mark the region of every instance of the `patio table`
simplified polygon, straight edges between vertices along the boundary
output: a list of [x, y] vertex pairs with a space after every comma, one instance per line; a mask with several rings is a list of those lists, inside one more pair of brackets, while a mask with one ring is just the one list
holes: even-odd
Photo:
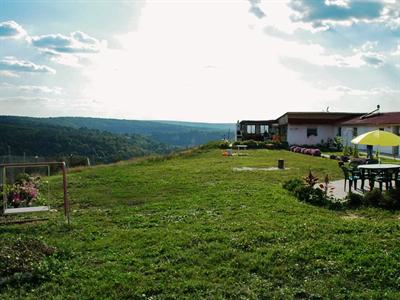
[[243, 145], [239, 144], [235, 146], [237, 147], [237, 152], [238, 156], [242, 154], [240, 154], [240, 149], [244, 150], [247, 149], [247, 145]]
[[[394, 164], [366, 164], [364, 165], [359, 165], [358, 168], [361, 172], [361, 177], [365, 179], [365, 172], [367, 171], [377, 173], [382, 173], [384, 174], [387, 179], [388, 177], [389, 171], [397, 171], [397, 173], [400, 169], [400, 165]], [[371, 180], [371, 176], [369, 180], [370, 185], [370, 189], [372, 189], [374, 185], [374, 180]], [[386, 186], [387, 189], [390, 182], [391, 185], [391, 179], [390, 179], [385, 182]]]

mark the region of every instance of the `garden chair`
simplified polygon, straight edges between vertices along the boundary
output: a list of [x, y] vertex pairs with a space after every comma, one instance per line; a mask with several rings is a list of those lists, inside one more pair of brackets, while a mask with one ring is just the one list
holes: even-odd
[[360, 172], [361, 187], [361, 191], [362, 189], [364, 192], [365, 180], [367, 180], [369, 181], [370, 190], [374, 186], [374, 182], [375, 174], [372, 173], [371, 170], [364, 170]]
[[[365, 182], [366, 179], [370, 179], [370, 174], [368, 173], [362, 172], [359, 168], [358, 170], [358, 166], [364, 164], [363, 161], [359, 160], [354, 160], [350, 162], [349, 161], [348, 167], [349, 165], [349, 170], [352, 175], [358, 177], [361, 181], [361, 189], [364, 190]], [[355, 190], [356, 188], [356, 183], [355, 185]]]
[[354, 181], [354, 189], [357, 189], [357, 180], [361, 179], [359, 175], [353, 173], [351, 169], [347, 168], [346, 166], [342, 166], [341, 168], [344, 174], [345, 180], [344, 185], [344, 189], [346, 192], [346, 182], [349, 181], [349, 191], [351, 191], [351, 187]]
[[395, 183], [395, 187], [396, 189], [400, 189], [400, 177], [399, 172], [400, 174], [399, 170], [395, 170], [394, 174], [393, 175], [393, 179]]
[[394, 170], [390, 170], [384, 171], [380, 170], [382, 171], [373, 172], [372, 174], [373, 178], [372, 179], [374, 183], [375, 181], [379, 183], [379, 188], [382, 192], [383, 188], [383, 183], [385, 183], [386, 189], [387, 190], [390, 188], [392, 188], [392, 182], [394, 175], [395, 171]]

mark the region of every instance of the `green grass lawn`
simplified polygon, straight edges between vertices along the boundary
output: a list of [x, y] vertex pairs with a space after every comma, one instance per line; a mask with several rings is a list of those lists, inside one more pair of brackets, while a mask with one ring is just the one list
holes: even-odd
[[[57, 249], [56, 262], [50, 266], [51, 275], [34, 284], [24, 284], [24, 279], [0, 287], [0, 298], [81, 299], [190, 299], [205, 298], [209, 299], [332, 298], [400, 298], [400, 214], [371, 208], [340, 212], [312, 206], [299, 202], [280, 186], [288, 178], [306, 175], [310, 167], [320, 179], [329, 174], [332, 179], [342, 178], [336, 161], [283, 151], [258, 150], [248, 151], [248, 156], [223, 157], [218, 149], [165, 160], [151, 160], [78, 170], [69, 175], [69, 189], [72, 202], [72, 227], [69, 231], [62, 223], [61, 209], [48, 221], [32, 224], [0, 226], [0, 238], [5, 241], [19, 237], [36, 238]], [[233, 171], [233, 167], [275, 167], [279, 158], [283, 158], [288, 169], [283, 171]], [[61, 189], [53, 190], [59, 202], [62, 198]], [[60, 181], [60, 177], [53, 177], [52, 182]]]

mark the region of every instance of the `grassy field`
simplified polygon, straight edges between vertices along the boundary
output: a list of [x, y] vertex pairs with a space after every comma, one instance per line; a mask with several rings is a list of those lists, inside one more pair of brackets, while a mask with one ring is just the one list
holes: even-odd
[[[35, 283], [25, 283], [23, 279], [0, 287], [0, 298], [81, 299], [198, 299], [252, 299], [387, 298], [399, 299], [400, 295], [400, 214], [376, 209], [362, 209], [351, 211], [333, 211], [300, 203], [281, 187], [282, 182], [293, 177], [306, 175], [310, 167], [320, 179], [328, 173], [332, 179], [341, 178], [341, 172], [336, 161], [282, 151], [258, 150], [248, 151], [249, 156], [223, 157], [218, 149], [185, 155], [167, 160], [155, 159], [75, 171], [69, 175], [72, 206], [72, 229], [63, 226], [60, 211], [49, 221], [32, 224], [0, 226], [0, 239], [9, 240], [17, 237], [36, 238], [57, 249], [54, 257], [46, 258], [51, 275]], [[285, 159], [287, 169], [283, 171], [233, 171], [237, 167], [275, 167], [279, 158]], [[60, 190], [54, 191], [58, 199], [62, 199]], [[55, 176], [53, 183], [61, 179]]]

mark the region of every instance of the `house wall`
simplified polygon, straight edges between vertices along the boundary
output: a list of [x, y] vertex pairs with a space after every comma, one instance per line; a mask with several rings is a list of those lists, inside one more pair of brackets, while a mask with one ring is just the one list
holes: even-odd
[[[370, 131], [376, 130], [380, 128], [384, 128], [384, 131], [392, 132], [396, 132], [396, 130], [395, 126], [387, 126], [381, 125], [383, 126], [376, 125], [378, 126], [357, 126], [352, 127], [348, 126], [342, 128], [342, 133], [343, 145], [353, 146], [352, 142], [350, 141], [354, 138], [353, 133], [353, 131], [355, 127], [357, 128], [357, 135], [360, 135]], [[395, 150], [394, 147], [380, 147], [380, 152], [385, 154], [389, 154], [392, 155]], [[362, 151], [366, 151], [366, 145], [358, 145], [358, 149]], [[376, 151], [378, 146], [374, 146], [374, 151]]]
[[[313, 124], [305, 125], [298, 125], [288, 124], [287, 140], [290, 145], [315, 145], [321, 143], [322, 139], [325, 143], [329, 138], [333, 139], [337, 133], [337, 127], [330, 125], [317, 125]], [[307, 128], [317, 128], [317, 136], [311, 136], [307, 137]]]

